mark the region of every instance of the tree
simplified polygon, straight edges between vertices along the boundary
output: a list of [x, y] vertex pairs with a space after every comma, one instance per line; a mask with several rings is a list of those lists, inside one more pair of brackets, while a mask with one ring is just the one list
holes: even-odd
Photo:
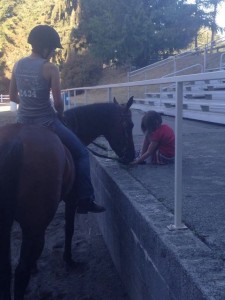
[[216, 24], [216, 19], [218, 12], [219, 7], [221, 3], [225, 2], [225, 0], [196, 0], [196, 4], [197, 6], [202, 8], [205, 12], [206, 17], [207, 21], [207, 27], [210, 28], [211, 32], [211, 42], [212, 44], [215, 39], [216, 34], [219, 30], [223, 30]]
[[0, 81], [2, 76], [7, 78], [11, 78], [11, 71], [14, 64], [20, 57], [28, 54], [30, 50], [30, 46], [27, 42], [27, 37], [31, 29], [38, 24], [47, 24], [55, 27], [59, 33], [62, 40], [62, 43], [64, 48], [55, 59], [61, 70], [64, 61], [65, 61], [70, 51], [71, 45], [71, 39], [70, 35], [72, 30], [78, 23], [76, 14], [77, 12], [79, 0], [51, 0], [47, 1], [41, 0], [37, 0], [33, 2], [29, 0], [9, 0], [7, 1], [2, 1], [0, 9], [0, 69], [1, 73]]
[[96, 85], [101, 76], [102, 68], [102, 66], [99, 61], [98, 61], [91, 56], [88, 52], [81, 55], [78, 54], [73, 51], [71, 51], [64, 65], [61, 73], [62, 81], [62, 88], [78, 87]]
[[83, 0], [81, 4], [81, 15], [79, 27], [74, 32], [75, 39], [80, 40], [82, 36], [84, 42], [82, 46], [88, 48], [96, 56], [102, 59], [103, 62], [108, 63], [114, 60], [122, 64], [133, 64], [139, 67], [146, 65], [153, 59], [161, 54], [165, 56], [170, 54], [174, 51], [186, 47], [193, 39], [204, 22], [201, 9], [192, 4], [188, 4], [183, 0], [138, 0], [125, 0], [121, 1], [117, 0]]
[[[26, 0], [10, 0], [1, 2], [0, 13], [0, 80], [11, 77], [11, 71], [14, 63], [21, 57], [28, 54], [30, 50], [30, 46], [27, 42], [28, 33], [33, 27], [39, 24], [46, 24], [54, 26], [59, 33], [62, 40], [63, 49], [55, 59], [62, 71], [68, 58], [73, 63], [84, 62], [81, 56], [88, 52], [93, 57], [106, 64], [115, 63], [140, 67], [144, 66], [154, 60], [158, 60], [161, 56], [165, 57], [186, 46], [191, 42], [201, 26], [205, 26], [206, 19], [202, 9], [203, 5], [187, 4], [185, 0], [78, 0], [38, 0], [34, 1]], [[80, 59], [70, 59], [76, 56]], [[204, 0], [196, 0], [200, 3]]]

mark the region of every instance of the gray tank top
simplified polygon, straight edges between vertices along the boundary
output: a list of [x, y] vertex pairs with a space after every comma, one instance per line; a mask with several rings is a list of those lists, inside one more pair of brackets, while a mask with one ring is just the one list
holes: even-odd
[[52, 105], [50, 98], [50, 83], [44, 78], [42, 74], [43, 70], [43, 66], [47, 60], [40, 58], [31, 58], [27, 57], [18, 61], [15, 71], [15, 75], [17, 87], [19, 93], [19, 97], [20, 101], [18, 110], [17, 117], [18, 122], [23, 123], [30, 123], [41, 124], [46, 125], [52, 122], [55, 118], [55, 112]]

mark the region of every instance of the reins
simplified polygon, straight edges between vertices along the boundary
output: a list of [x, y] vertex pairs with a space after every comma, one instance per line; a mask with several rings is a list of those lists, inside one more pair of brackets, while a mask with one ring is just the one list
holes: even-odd
[[[118, 158], [112, 157], [106, 156], [108, 155], [100, 154], [98, 153], [88, 147], [86, 148], [93, 154], [98, 157], [114, 160], [118, 161]], [[102, 145], [97, 144], [99, 143], [93, 142], [92, 143], [93, 145], [105, 151], [107, 151], [107, 147]], [[68, 125], [65, 120], [66, 119], [63, 119], [58, 116], [59, 120], [63, 123], [63, 125], [70, 129]]]
[[[98, 157], [109, 159], [118, 161], [118, 158], [114, 157], [110, 157], [106, 155], [102, 154], [100, 154], [96, 152], [88, 147], [86, 148], [93, 154]], [[92, 142], [92, 144], [101, 149], [107, 151], [107, 147], [106, 147], [102, 145], [97, 144], [99, 143], [93, 142]]]
[[110, 157], [106, 155], [102, 154], [100, 154], [96, 152], [88, 147], [86, 148], [93, 154], [98, 157], [109, 159], [118, 161], [118, 158], [114, 157]]
[[107, 151], [107, 147], [99, 144], [95, 142], [92, 142], [92, 144], [101, 149]]

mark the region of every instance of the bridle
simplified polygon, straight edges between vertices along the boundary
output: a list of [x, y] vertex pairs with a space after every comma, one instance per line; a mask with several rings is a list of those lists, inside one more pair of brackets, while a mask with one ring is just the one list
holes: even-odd
[[[126, 151], [126, 145], [123, 150], [121, 151], [125, 154], [123, 156], [119, 158], [113, 157], [111, 157], [107, 155], [101, 154], [88, 147], [87, 147], [89, 151], [93, 154], [98, 157], [104, 158], [121, 162], [123, 162], [123, 158], [125, 157]], [[127, 114], [125, 113], [123, 113], [122, 116], [123, 120], [122, 121], [122, 125], [125, 135], [126, 143], [124, 144], [127, 144], [128, 138], [129, 140], [129, 135], [127, 131], [129, 124], [127, 124], [126, 119]], [[93, 145], [107, 152], [108, 148], [95, 142], [92, 142]], [[133, 127], [133, 124], [132, 125]]]

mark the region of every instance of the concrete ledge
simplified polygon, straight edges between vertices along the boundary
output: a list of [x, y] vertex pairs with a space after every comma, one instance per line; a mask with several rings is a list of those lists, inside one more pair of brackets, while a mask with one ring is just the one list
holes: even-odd
[[173, 223], [173, 215], [152, 195], [136, 180], [127, 172], [127, 167], [108, 160], [91, 157], [92, 179], [98, 201], [106, 206], [107, 212], [98, 216], [98, 221], [104, 238], [115, 265], [123, 281], [131, 300], [178, 300], [225, 299], [225, 274], [224, 261], [214, 256], [213, 252], [189, 230], [169, 231], [166, 226]]

